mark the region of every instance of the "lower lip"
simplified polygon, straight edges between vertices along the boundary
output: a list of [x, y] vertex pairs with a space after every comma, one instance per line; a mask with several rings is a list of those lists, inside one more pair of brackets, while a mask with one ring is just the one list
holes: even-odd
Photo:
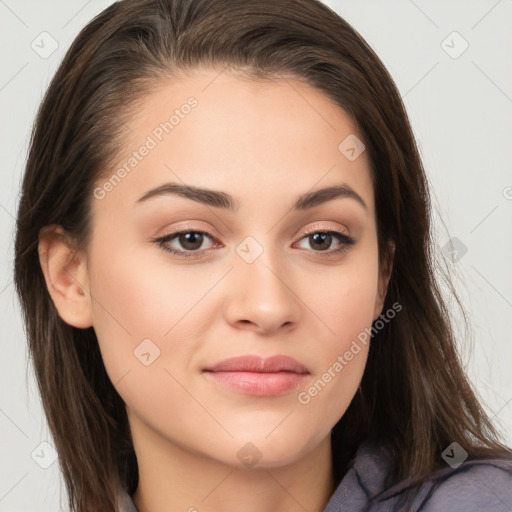
[[308, 374], [302, 374], [291, 372], [277, 372], [273, 373], [251, 372], [238, 372], [234, 371], [224, 372], [210, 372], [203, 372], [216, 382], [220, 384], [236, 390], [245, 394], [260, 396], [278, 396], [292, 389], [297, 389]]

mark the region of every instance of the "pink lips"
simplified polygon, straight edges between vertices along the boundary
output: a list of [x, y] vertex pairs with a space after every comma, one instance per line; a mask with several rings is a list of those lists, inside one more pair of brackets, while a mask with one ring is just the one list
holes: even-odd
[[310, 374], [306, 367], [291, 357], [279, 355], [264, 359], [254, 355], [249, 355], [227, 359], [213, 366], [205, 368], [203, 372], [207, 377], [223, 385], [237, 390], [243, 393], [258, 396], [277, 396], [293, 388], [297, 389], [300, 383]]

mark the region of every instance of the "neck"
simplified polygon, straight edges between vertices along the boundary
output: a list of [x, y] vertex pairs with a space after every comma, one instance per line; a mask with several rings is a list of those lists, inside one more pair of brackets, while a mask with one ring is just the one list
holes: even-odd
[[329, 435], [311, 451], [292, 463], [277, 467], [266, 467], [259, 464], [251, 468], [236, 467], [191, 451], [161, 438], [147, 428], [132, 425], [132, 433], [139, 471], [139, 485], [132, 498], [139, 512], [167, 512], [172, 509], [190, 512], [275, 512], [323, 511], [334, 490], [331, 455], [331, 443]]

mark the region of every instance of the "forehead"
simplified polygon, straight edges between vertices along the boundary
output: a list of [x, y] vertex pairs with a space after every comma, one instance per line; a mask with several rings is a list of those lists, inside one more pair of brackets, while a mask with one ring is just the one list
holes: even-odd
[[134, 107], [123, 149], [109, 171], [112, 177], [121, 167], [125, 170], [108, 195], [109, 202], [117, 207], [133, 205], [143, 191], [170, 181], [229, 191], [237, 197], [251, 196], [252, 200], [265, 197], [268, 202], [285, 195], [298, 196], [308, 190], [344, 181], [357, 191], [373, 209], [373, 189], [367, 158], [362, 141], [350, 116], [321, 91], [292, 77], [276, 77], [271, 80], [254, 80], [218, 70], [202, 69], [188, 76], [162, 80]]

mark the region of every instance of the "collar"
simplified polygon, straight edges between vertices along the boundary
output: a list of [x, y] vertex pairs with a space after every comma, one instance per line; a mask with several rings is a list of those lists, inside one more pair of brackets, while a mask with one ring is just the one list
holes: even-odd
[[[388, 488], [390, 484], [389, 480], [393, 467], [393, 462], [388, 452], [384, 448], [372, 443], [362, 443], [358, 449], [345, 475], [327, 504], [323, 512], [335, 512], [341, 510], [349, 510], [354, 512], [363, 509], [370, 499]], [[118, 496], [119, 512], [138, 512], [132, 499], [124, 489]]]

